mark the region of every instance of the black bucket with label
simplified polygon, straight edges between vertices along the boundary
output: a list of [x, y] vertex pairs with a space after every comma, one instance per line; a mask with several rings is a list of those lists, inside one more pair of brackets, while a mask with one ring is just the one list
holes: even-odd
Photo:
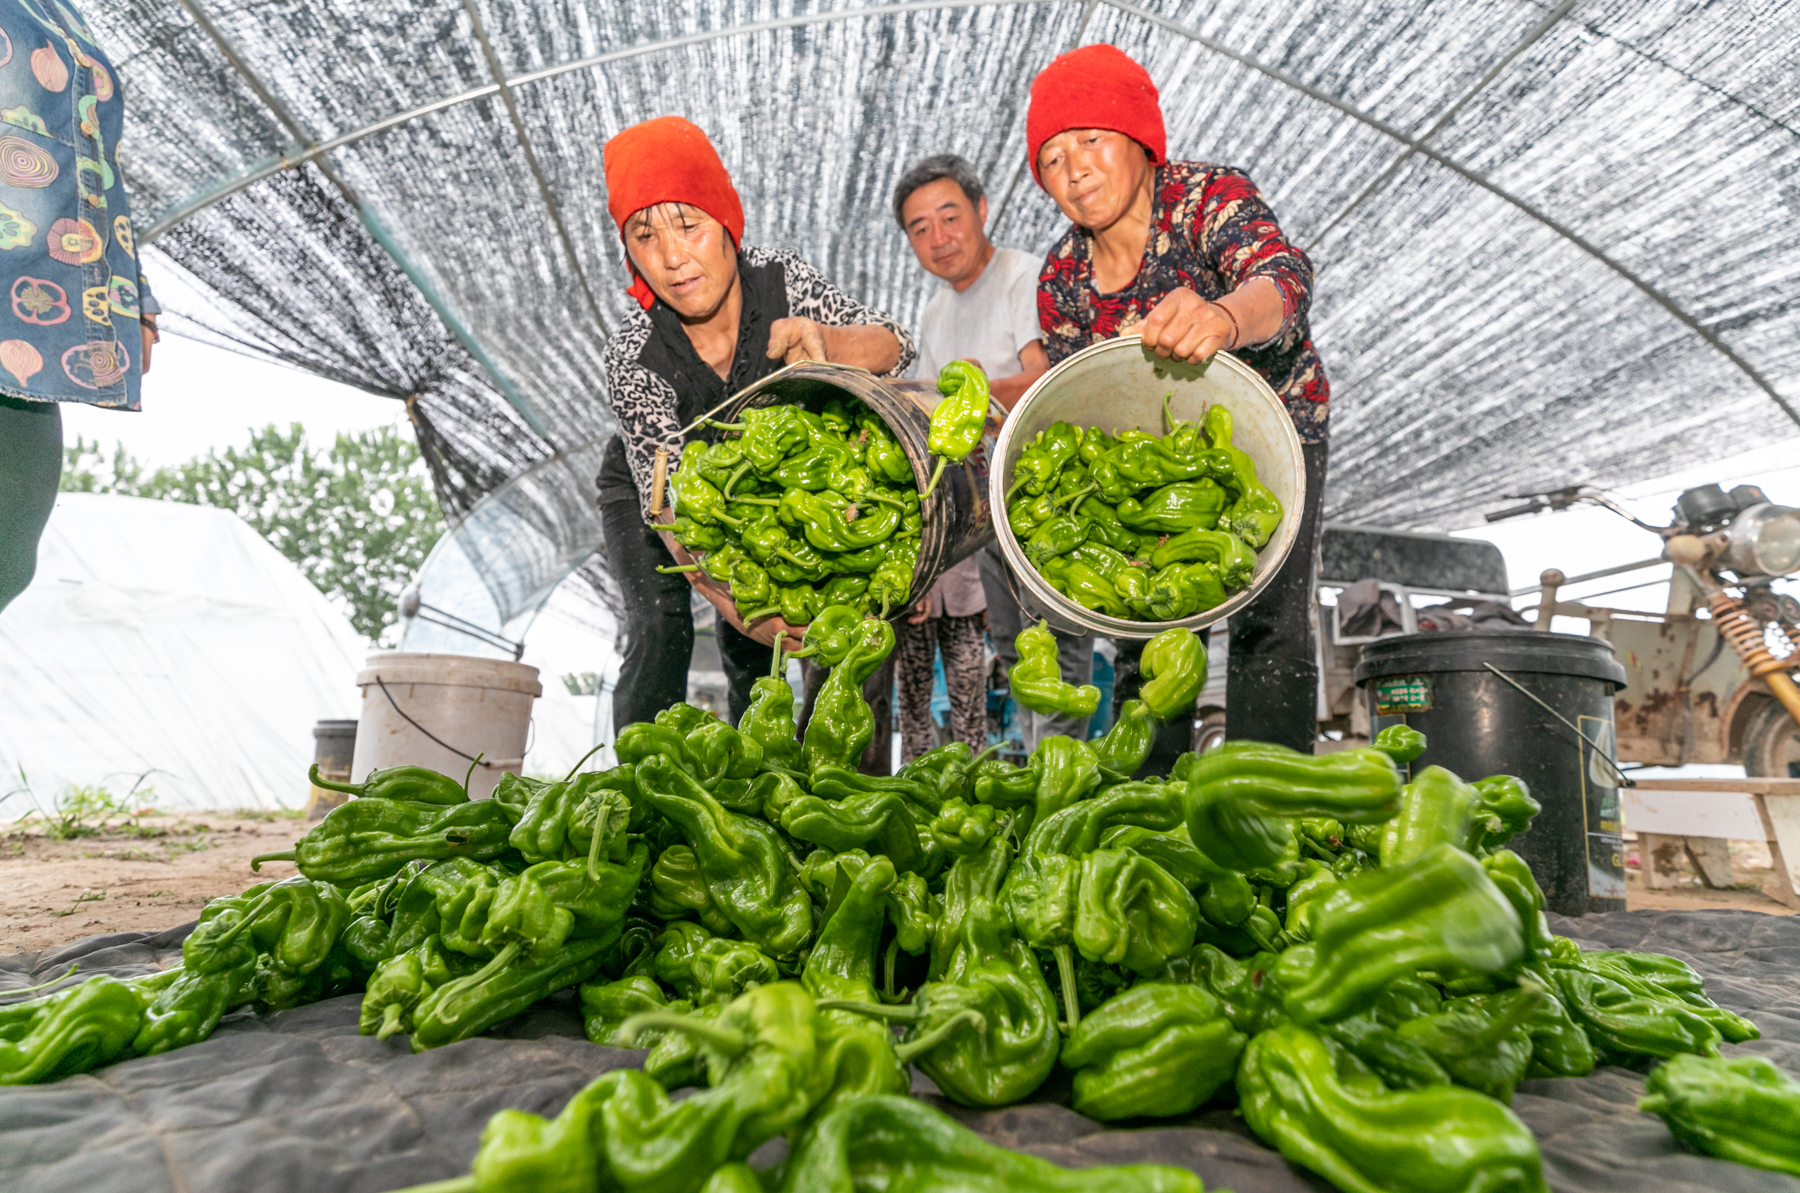
[[1607, 642], [1588, 637], [1530, 631], [1425, 633], [1383, 638], [1365, 646], [1354, 676], [1366, 693], [1372, 732], [1402, 722], [1426, 735], [1427, 747], [1410, 771], [1437, 764], [1471, 781], [1500, 773], [1518, 776], [1543, 807], [1528, 831], [1507, 844], [1528, 862], [1553, 912], [1571, 916], [1626, 908], [1612, 693], [1624, 686], [1626, 676]]

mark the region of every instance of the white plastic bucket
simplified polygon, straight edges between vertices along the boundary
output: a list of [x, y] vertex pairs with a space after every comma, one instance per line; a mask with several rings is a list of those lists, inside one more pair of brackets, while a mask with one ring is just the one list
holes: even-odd
[[483, 756], [468, 783], [471, 798], [489, 797], [503, 772], [520, 773], [527, 744], [533, 700], [542, 694], [537, 668], [509, 661], [446, 654], [388, 653], [371, 656], [356, 681], [364, 694], [352, 765], [352, 782], [361, 782], [373, 769], [418, 764], [461, 779], [475, 755]]

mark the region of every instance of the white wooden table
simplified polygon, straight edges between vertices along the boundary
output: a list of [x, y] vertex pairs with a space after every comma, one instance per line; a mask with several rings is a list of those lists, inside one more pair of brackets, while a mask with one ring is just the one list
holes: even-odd
[[1691, 858], [1708, 886], [1719, 888], [1732, 884], [1727, 840], [1766, 840], [1771, 850], [1774, 874], [1764, 885], [1763, 893], [1790, 908], [1800, 910], [1800, 778], [1642, 780], [1620, 792], [1625, 827], [1637, 834], [1641, 872], [1650, 888], [1675, 886], [1684, 851]]

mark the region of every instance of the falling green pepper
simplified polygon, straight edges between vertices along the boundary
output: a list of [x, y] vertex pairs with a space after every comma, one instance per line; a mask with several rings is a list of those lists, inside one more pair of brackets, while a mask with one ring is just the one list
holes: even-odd
[[931, 414], [926, 448], [938, 460], [922, 496], [928, 497], [934, 492], [948, 463], [961, 463], [980, 442], [986, 424], [990, 395], [987, 379], [981, 369], [966, 361], [956, 360], [949, 363], [940, 371], [937, 386], [942, 397]]
[[1040, 714], [1084, 717], [1092, 715], [1098, 709], [1099, 691], [1094, 685], [1072, 685], [1062, 681], [1057, 641], [1044, 620], [1020, 632], [1014, 642], [1019, 661], [1008, 672], [1012, 696], [1022, 706]]

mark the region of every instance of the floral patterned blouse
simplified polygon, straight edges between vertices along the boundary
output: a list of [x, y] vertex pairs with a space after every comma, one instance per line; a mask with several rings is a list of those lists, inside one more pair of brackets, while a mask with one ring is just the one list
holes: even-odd
[[5, 305], [0, 305], [0, 393], [27, 399], [76, 402], [134, 410], [139, 408], [140, 313], [158, 310], [139, 271], [129, 207], [117, 156], [125, 106], [118, 77], [80, 15], [64, 0], [0, 0], [0, 286], [6, 287]]
[[1052, 365], [1141, 321], [1170, 291], [1185, 287], [1213, 301], [1255, 277], [1269, 278], [1282, 294], [1285, 316], [1277, 335], [1262, 344], [1243, 347], [1235, 354], [1262, 374], [1284, 403], [1304, 443], [1323, 443], [1327, 437], [1329, 386], [1312, 341], [1307, 319], [1313, 282], [1312, 264], [1303, 251], [1287, 240], [1249, 176], [1233, 168], [1195, 162], [1169, 162], [1156, 170], [1150, 236], [1137, 276], [1123, 290], [1102, 294], [1092, 285], [1091, 232], [1073, 224], [1048, 254], [1038, 283], [1039, 319]]

